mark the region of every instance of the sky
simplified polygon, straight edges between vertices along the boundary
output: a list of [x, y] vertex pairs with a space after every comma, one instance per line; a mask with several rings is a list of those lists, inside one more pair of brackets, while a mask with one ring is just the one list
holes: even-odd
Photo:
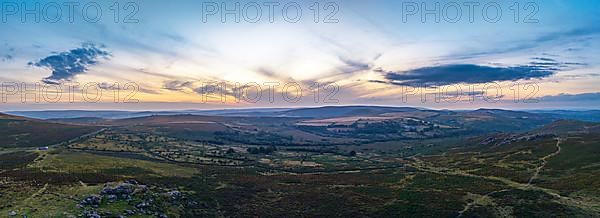
[[333, 105], [371, 105], [408, 106], [441, 109], [505, 108], [510, 109], [600, 109], [600, 12], [600, 1], [590, 0], [498, 1], [412, 1], [384, 0], [362, 1], [102, 1], [20, 1], [0, 0], [0, 110], [96, 109], [143, 110], [290, 107]]

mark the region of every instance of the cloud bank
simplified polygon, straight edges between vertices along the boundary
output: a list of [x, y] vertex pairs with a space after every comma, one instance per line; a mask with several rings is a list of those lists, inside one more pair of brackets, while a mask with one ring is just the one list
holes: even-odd
[[452, 64], [450, 65], [444, 65], [418, 68], [406, 71], [398, 72], [388, 72], [378, 69], [378, 72], [382, 72], [386, 81], [371, 81], [373, 82], [415, 87], [435, 87], [462, 83], [467, 84], [472, 84], [493, 82], [537, 79], [547, 77], [555, 73], [558, 69], [553, 65], [549, 66], [541, 64], [517, 66], [511, 67], [497, 67], [469, 64]]
[[546, 96], [541, 97], [534, 99], [541, 102], [576, 102], [589, 101], [600, 102], [600, 92], [596, 92], [598, 93], [590, 93], [572, 94], [568, 94], [564, 93], [558, 95]]

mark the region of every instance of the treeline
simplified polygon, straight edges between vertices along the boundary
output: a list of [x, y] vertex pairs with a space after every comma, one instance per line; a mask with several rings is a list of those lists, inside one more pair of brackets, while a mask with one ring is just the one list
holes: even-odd
[[247, 152], [251, 154], [271, 154], [278, 149], [274, 146], [270, 146], [272, 147], [251, 147], [247, 148]]

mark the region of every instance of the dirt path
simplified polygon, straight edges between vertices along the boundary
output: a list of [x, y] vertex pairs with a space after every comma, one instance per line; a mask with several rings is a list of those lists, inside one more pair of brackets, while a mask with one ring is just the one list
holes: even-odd
[[413, 167], [418, 170], [424, 172], [433, 173], [441, 175], [464, 176], [502, 182], [509, 187], [505, 189], [493, 191], [479, 197], [472, 202], [467, 203], [463, 209], [458, 212], [459, 213], [457, 217], [461, 217], [466, 212], [476, 205], [478, 201], [497, 193], [508, 191], [513, 189], [524, 190], [534, 190], [543, 192], [554, 197], [558, 198], [558, 201], [564, 204], [583, 209], [597, 213], [600, 212], [595, 202], [588, 202], [566, 196], [560, 195], [557, 191], [533, 185], [531, 182], [536, 179], [540, 172], [546, 164], [546, 160], [557, 155], [562, 151], [560, 146], [561, 140], [557, 138], [557, 144], [556, 142], [557, 151], [542, 158], [543, 164], [536, 168], [536, 172], [527, 184], [516, 182], [506, 178], [493, 176], [485, 176], [472, 174], [458, 169], [435, 167], [430, 165], [415, 157], [413, 159], [414, 162], [406, 165]]
[[539, 174], [543, 168], [544, 168], [547, 163], [547, 159], [551, 158], [557, 155], [561, 152], [561, 148], [560, 146], [561, 140], [560, 138], [556, 138], [557, 142], [556, 144], [557, 150], [554, 152], [546, 156], [545, 156], [541, 159], [542, 163], [541, 165], [536, 168], [536, 170], [532, 176], [529, 180], [527, 184], [529, 186], [531, 186], [533, 181], [539, 176]]
[[77, 137], [66, 141], [51, 145], [46, 146], [51, 148], [54, 147], [59, 147], [69, 145], [79, 141], [81, 141], [101, 133], [107, 130], [109, 128], [102, 128], [102, 129], [83, 135]]
[[497, 193], [503, 192], [511, 190], [512, 189], [501, 189], [503, 190], [499, 190], [493, 191], [481, 196], [477, 199], [470, 202], [462, 209], [464, 210], [459, 211], [459, 213], [457, 217], [462, 217], [464, 213], [470, 209], [471, 207], [479, 202], [483, 199]]
[[47, 182], [45, 185], [44, 183], [44, 186], [34, 193], [29, 197], [26, 199], [25, 200], [25, 201], [29, 201], [39, 196], [43, 195], [43, 194], [47, 189], [49, 185]]

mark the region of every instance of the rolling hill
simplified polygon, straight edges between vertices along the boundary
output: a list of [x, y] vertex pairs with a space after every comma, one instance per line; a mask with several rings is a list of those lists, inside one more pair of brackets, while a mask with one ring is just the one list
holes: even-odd
[[52, 145], [59, 143], [99, 130], [100, 128], [92, 126], [87, 126], [68, 124], [61, 124], [40, 120], [4, 114], [0, 113], [0, 147], [36, 147]]

